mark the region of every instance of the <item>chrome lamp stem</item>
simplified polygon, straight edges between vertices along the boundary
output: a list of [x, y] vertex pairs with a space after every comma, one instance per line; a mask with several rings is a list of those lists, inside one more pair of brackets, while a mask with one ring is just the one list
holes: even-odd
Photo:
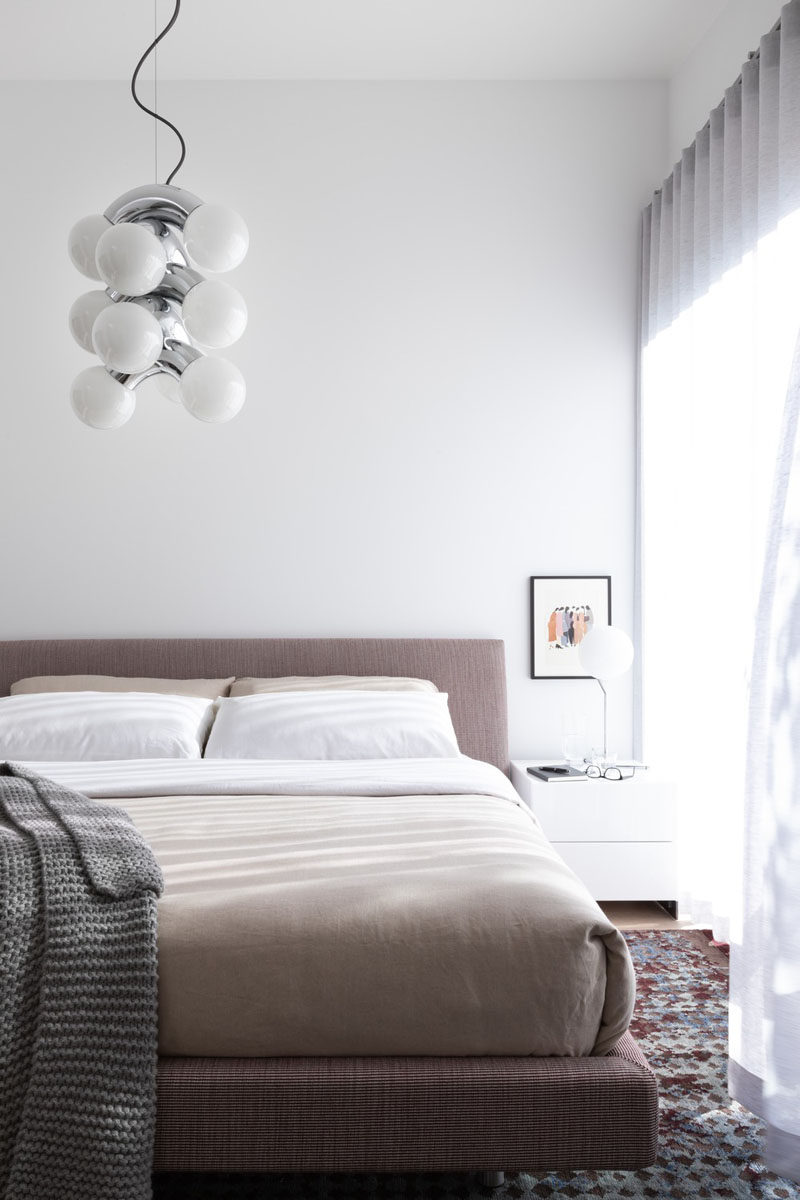
[[603, 693], [603, 763], [606, 764], [608, 759], [607, 742], [607, 692], [602, 680], [598, 678], [597, 681]]

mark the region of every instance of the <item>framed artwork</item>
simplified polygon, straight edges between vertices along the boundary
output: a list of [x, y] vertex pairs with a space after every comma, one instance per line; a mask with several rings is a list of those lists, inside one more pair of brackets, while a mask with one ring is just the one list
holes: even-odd
[[582, 639], [596, 624], [607, 625], [611, 623], [611, 576], [531, 576], [531, 677], [537, 679], [592, 678], [579, 666], [578, 648]]

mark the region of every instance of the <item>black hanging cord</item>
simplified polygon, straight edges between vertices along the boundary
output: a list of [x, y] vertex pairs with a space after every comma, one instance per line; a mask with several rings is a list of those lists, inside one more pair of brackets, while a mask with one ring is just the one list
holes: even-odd
[[181, 147], [180, 159], [167, 179], [165, 184], [169, 185], [183, 164], [186, 154], [186, 144], [180, 132], [175, 125], [152, 109], [146, 106], [139, 98], [136, 91], [136, 83], [139, 72], [147, 58], [174, 25], [180, 12], [181, 0], [175, 0], [175, 8], [171, 19], [161, 32], [148, 47], [137, 64], [131, 80], [131, 93], [135, 103], [146, 113], [172, 130], [179, 140]]

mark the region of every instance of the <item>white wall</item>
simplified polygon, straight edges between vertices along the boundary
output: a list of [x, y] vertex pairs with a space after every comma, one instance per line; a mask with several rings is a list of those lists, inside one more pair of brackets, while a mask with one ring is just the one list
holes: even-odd
[[[4, 255], [1, 321], [4, 343], [2, 636], [295, 635], [494, 636], [507, 644], [512, 752], [551, 754], [559, 749], [563, 706], [578, 703], [600, 724], [600, 690], [591, 681], [543, 682], [528, 679], [528, 577], [532, 574], [612, 574], [615, 623], [632, 628], [634, 386], [638, 219], [660, 175], [668, 146], [665, 84], [311, 83], [162, 84], [160, 106], [184, 128], [190, 153], [178, 182], [207, 199], [237, 206], [251, 225], [251, 255], [233, 277], [250, 306], [250, 329], [233, 352], [250, 385], [246, 408], [228, 427], [203, 426], [177, 407], [142, 396], [133, 421], [115, 433], [92, 432], [74, 419], [67, 400], [71, 378], [91, 361], [68, 337], [65, 316], [74, 297], [88, 286], [69, 265], [64, 244], [70, 223], [152, 176], [152, 134], [120, 83], [1, 85]], [[630, 752], [630, 682], [615, 686], [611, 739]]]
[[664, 173], [668, 175], [684, 147], [691, 144], [697, 132], [705, 123], [710, 113], [722, 100], [725, 90], [738, 76], [749, 52], [757, 49], [761, 36], [767, 33], [778, 19], [784, 0], [730, 0], [729, 4], [670, 82], [669, 102], [670, 116], [669, 161]]

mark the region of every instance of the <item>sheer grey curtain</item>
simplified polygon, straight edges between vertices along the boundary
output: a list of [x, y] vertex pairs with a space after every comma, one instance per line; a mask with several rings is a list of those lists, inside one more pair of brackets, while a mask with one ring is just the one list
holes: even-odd
[[780, 26], [769, 33], [644, 214], [639, 431], [639, 660], [643, 720], [639, 753], [662, 768], [676, 767], [680, 791], [681, 905], [732, 942], [730, 1092], [768, 1122], [768, 1166], [800, 1179], [800, 449], [797, 444], [800, 367], [793, 355], [800, 323], [800, 0], [792, 0], [782, 11]]

